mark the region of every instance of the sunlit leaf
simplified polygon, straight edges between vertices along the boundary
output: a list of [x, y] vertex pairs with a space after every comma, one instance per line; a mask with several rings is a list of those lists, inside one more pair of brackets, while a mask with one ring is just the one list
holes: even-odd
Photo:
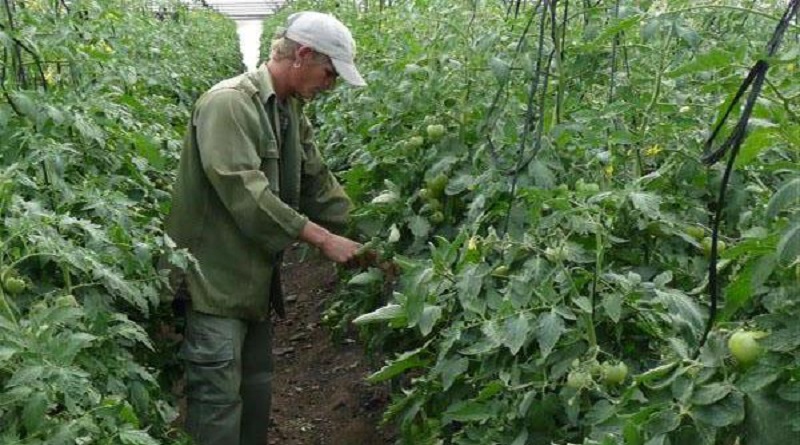
[[369, 313], [361, 315], [354, 319], [352, 323], [359, 324], [363, 324], [386, 321], [394, 320], [405, 316], [405, 311], [401, 305], [395, 304], [389, 304]]

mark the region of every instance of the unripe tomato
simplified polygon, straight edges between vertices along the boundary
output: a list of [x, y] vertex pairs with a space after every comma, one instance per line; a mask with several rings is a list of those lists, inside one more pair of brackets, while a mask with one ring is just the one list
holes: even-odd
[[434, 140], [438, 140], [445, 134], [445, 130], [444, 125], [440, 124], [432, 124], [427, 126], [427, 129], [426, 129], [428, 137]]
[[[712, 241], [712, 237], [706, 237], [702, 239], [701, 245], [704, 255], [708, 257], [711, 255]], [[718, 240], [717, 246], [717, 250], [719, 254], [723, 253], [726, 249], [727, 245], [723, 240]]]
[[593, 194], [599, 192], [600, 188], [597, 183], [587, 183], [580, 180], [576, 183], [576, 190], [586, 192]]
[[438, 224], [443, 222], [445, 218], [442, 212], [438, 210], [437, 209], [430, 217], [431, 222]]
[[441, 173], [432, 179], [428, 181], [428, 187], [430, 191], [433, 195], [437, 197], [442, 195], [446, 187], [448, 182], [448, 178], [445, 174]]
[[587, 183], [584, 190], [591, 193], [595, 193], [599, 192], [600, 188], [598, 184], [596, 183]]
[[413, 136], [406, 140], [406, 146], [413, 149], [421, 147], [423, 145], [424, 141], [423, 137], [419, 136]]
[[609, 385], [617, 385], [624, 382], [628, 373], [628, 366], [623, 362], [619, 362], [618, 364], [614, 365], [609, 362], [602, 363], [602, 372], [605, 383]]
[[754, 363], [761, 353], [761, 348], [757, 342], [758, 333], [750, 331], [737, 331], [729, 337], [728, 345], [730, 352], [739, 364], [748, 365]]
[[652, 236], [657, 237], [663, 237], [667, 234], [661, 224], [657, 222], [651, 222], [646, 228], [647, 233]]
[[66, 294], [67, 295], [62, 295], [56, 298], [55, 305], [61, 307], [78, 307], [79, 305], [74, 295]]
[[705, 234], [705, 230], [701, 227], [692, 225], [693, 226], [688, 226], [686, 229], [686, 233], [693, 238], [697, 240], [701, 240], [704, 238]]
[[426, 203], [427, 209], [428, 210], [432, 212], [438, 211], [442, 209], [442, 205], [441, 201], [435, 198], [429, 198]]
[[560, 262], [566, 260], [568, 255], [568, 250], [563, 246], [558, 246], [556, 247], [547, 247], [544, 252], [545, 256], [549, 261], [554, 262]]
[[590, 364], [589, 368], [590, 372], [593, 377], [601, 377], [603, 374], [603, 366], [597, 361], [593, 359]]
[[24, 280], [14, 277], [9, 277], [4, 281], [3, 286], [7, 292], [11, 294], [11, 295], [15, 295], [20, 293], [24, 291], [27, 286]]
[[590, 375], [586, 372], [574, 370], [569, 373], [567, 377], [567, 386], [574, 389], [579, 389], [588, 386], [592, 380]]

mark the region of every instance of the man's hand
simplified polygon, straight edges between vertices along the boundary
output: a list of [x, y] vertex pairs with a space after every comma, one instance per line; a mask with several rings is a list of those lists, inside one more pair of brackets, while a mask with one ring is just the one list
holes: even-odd
[[310, 221], [304, 227], [300, 234], [300, 239], [318, 248], [328, 258], [338, 263], [345, 263], [353, 259], [362, 245], [357, 242], [347, 238], [333, 234], [317, 224]]
[[340, 236], [331, 233], [330, 236], [326, 237], [321, 246], [319, 246], [323, 254], [328, 258], [338, 263], [345, 263], [351, 261], [356, 255], [358, 251], [362, 246], [361, 244], [350, 239]]

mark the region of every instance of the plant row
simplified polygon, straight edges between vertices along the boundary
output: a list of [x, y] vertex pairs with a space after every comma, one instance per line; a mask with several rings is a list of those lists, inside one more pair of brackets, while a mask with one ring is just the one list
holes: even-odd
[[[416, 0], [364, 5], [323, 1], [294, 2], [292, 9], [320, 9], [334, 14], [351, 27], [359, 46], [358, 64], [370, 86], [362, 90], [343, 88], [308, 107], [329, 160], [358, 204], [354, 227], [393, 267], [375, 267], [351, 276], [325, 315], [331, 325], [344, 330], [354, 319], [370, 349], [390, 358], [369, 380], [391, 381], [396, 393], [385, 419], [400, 425], [400, 443], [505, 444], [596, 443], [600, 444], [787, 444], [800, 429], [800, 341], [795, 321], [800, 312], [800, 171], [797, 26], [791, 24], [771, 65], [729, 178], [723, 173], [729, 157], [714, 165], [702, 162], [710, 127], [722, 122], [723, 136], [730, 135], [742, 107], [735, 107], [729, 122], [723, 119], [750, 67], [761, 57], [785, 9], [731, 0], [704, 6], [691, 1], [509, 2], [461, 2]], [[279, 25], [288, 9], [267, 22], [266, 30]], [[711, 263], [717, 274], [708, 281]]]
[[159, 331], [169, 331], [168, 314], [159, 308], [162, 279], [154, 264], [169, 242], [162, 232], [162, 219], [169, 206], [169, 189], [189, 112], [195, 97], [214, 82], [237, 72], [241, 66], [234, 26], [219, 15], [174, 4], [157, 15], [146, 2], [107, 0], [48, 1], [40, 0], [6, 0], [0, 9], [0, 40], [3, 56], [0, 72], [0, 270], [0, 442], [20, 444], [136, 444], [177, 443], [182, 440], [171, 424], [178, 414], [162, 381], [161, 369], [171, 363], [170, 340]]

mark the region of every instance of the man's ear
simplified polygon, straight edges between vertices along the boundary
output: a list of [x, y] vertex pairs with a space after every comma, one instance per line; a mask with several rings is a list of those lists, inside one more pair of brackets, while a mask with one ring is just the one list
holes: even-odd
[[314, 52], [315, 51], [311, 48], [307, 46], [300, 46], [296, 51], [296, 60], [299, 61], [304, 61], [309, 59], [313, 56]]

